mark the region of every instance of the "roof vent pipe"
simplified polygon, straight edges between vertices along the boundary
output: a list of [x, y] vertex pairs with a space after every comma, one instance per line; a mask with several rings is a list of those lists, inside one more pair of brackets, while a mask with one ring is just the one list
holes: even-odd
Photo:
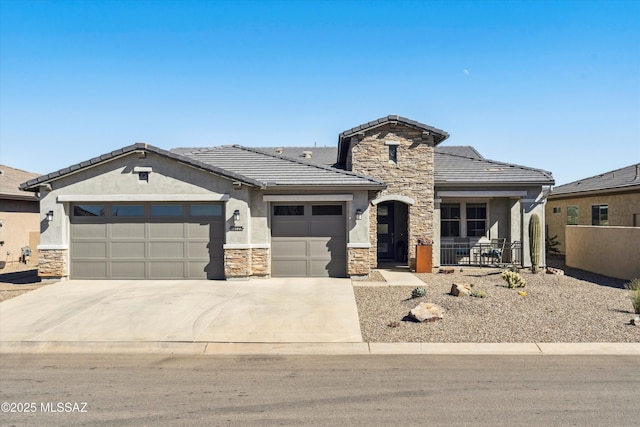
[[640, 180], [640, 164], [637, 164], [636, 167], [636, 174], [634, 180]]
[[303, 151], [303, 153], [302, 153], [304, 158], [312, 158], [312, 151]]
[[276, 154], [280, 155], [283, 154], [284, 149], [282, 147], [278, 147], [277, 149], [276, 147], [276, 151], [275, 149]]

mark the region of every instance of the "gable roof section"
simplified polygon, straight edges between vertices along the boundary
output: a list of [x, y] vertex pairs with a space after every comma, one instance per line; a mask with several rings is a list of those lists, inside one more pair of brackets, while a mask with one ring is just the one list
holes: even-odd
[[37, 201], [37, 198], [35, 194], [21, 190], [19, 185], [24, 181], [38, 177], [39, 175], [37, 174], [14, 168], [4, 165], [0, 165], [0, 199]]
[[470, 146], [437, 146], [433, 149], [435, 153], [452, 154], [461, 156], [474, 158], [483, 159], [483, 157], [474, 147]]
[[21, 189], [27, 191], [38, 191], [38, 187], [64, 177], [123, 156], [138, 152], [150, 152], [176, 161], [220, 176], [232, 180], [239, 181], [252, 186], [261, 186], [261, 183], [250, 178], [212, 165], [200, 162], [195, 159], [176, 153], [168, 151], [143, 143], [137, 143], [91, 159], [30, 180], [19, 185]]
[[608, 192], [618, 190], [629, 190], [636, 189], [640, 190], [640, 164], [636, 164], [579, 180], [553, 188], [549, 197], [561, 196], [585, 193]]
[[339, 134], [338, 145], [338, 163], [342, 165], [345, 161], [349, 147], [345, 142], [355, 135], [390, 123], [398, 123], [424, 132], [428, 132], [434, 134], [434, 145], [437, 145], [449, 137], [448, 133], [440, 129], [403, 117], [396, 115], [388, 115], [388, 116], [377, 119], [346, 130]]
[[450, 185], [503, 185], [510, 184], [553, 185], [554, 181], [551, 172], [519, 165], [495, 161], [482, 158], [465, 156], [436, 151], [434, 156], [435, 170], [435, 185], [445, 186]]
[[282, 156], [265, 152], [261, 150], [237, 145], [220, 146], [220, 147], [189, 149], [173, 149], [200, 162], [213, 165], [226, 170], [232, 170], [255, 181], [262, 183], [263, 188], [288, 186], [293, 187], [357, 187], [371, 189], [383, 189], [386, 185], [379, 181], [339, 169]]

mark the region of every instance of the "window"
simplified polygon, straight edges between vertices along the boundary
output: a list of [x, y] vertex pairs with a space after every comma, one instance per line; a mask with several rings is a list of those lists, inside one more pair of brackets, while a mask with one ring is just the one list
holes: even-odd
[[222, 205], [218, 204], [191, 204], [189, 207], [191, 217], [192, 216], [222, 216]]
[[105, 205], [93, 205], [79, 204], [73, 206], [73, 216], [80, 217], [78, 216], [85, 217], [101, 217], [105, 216]]
[[312, 205], [312, 216], [342, 216], [342, 205]]
[[112, 205], [112, 216], [127, 217], [140, 217], [144, 216], [144, 205]]
[[183, 216], [183, 206], [174, 204], [155, 204], [151, 206], [151, 216], [155, 217], [164, 216]]
[[274, 216], [304, 216], [304, 205], [281, 205], [279, 206], [274, 206]]
[[469, 203], [466, 205], [467, 229], [467, 236], [484, 236], [486, 233], [486, 215], [487, 211], [485, 203]]
[[561, 213], [561, 207], [553, 207], [553, 213]]
[[578, 207], [576, 206], [568, 206], [567, 209], [567, 225], [578, 225]]
[[608, 205], [592, 205], [592, 225], [604, 226], [608, 226]]
[[392, 163], [397, 163], [397, 145], [389, 145], [389, 162]]
[[440, 210], [441, 208], [441, 237], [460, 237], [460, 204], [442, 204]]

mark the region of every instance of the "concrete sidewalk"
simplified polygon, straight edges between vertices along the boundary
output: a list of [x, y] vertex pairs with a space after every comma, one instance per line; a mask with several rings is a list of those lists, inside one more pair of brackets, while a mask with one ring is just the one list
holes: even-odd
[[451, 344], [443, 343], [263, 343], [179, 342], [44, 342], [29, 341], [10, 342], [0, 342], [0, 354], [92, 353], [97, 354], [168, 354], [191, 355], [527, 355], [531, 356], [554, 355], [633, 355], [640, 356], [640, 343], [455, 343]]

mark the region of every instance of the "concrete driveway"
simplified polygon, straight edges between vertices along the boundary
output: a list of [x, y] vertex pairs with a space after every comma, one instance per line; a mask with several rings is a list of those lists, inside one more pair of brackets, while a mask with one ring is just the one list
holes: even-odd
[[132, 280], [102, 281], [74, 280], [55, 283], [0, 303], [0, 341], [44, 341], [81, 342], [85, 341], [190, 342], [362, 342], [362, 338], [352, 285], [350, 279], [316, 278], [297, 278], [293, 279], [255, 279], [235, 282], [215, 281], [136, 281]]

